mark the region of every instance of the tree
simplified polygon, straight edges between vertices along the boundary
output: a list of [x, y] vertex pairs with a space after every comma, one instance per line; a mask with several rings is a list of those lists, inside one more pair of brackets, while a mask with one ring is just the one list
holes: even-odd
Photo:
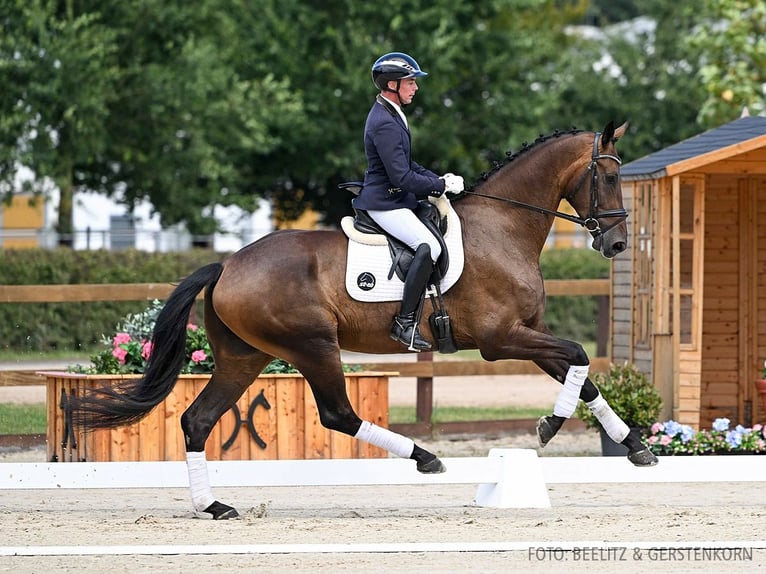
[[421, 90], [407, 112], [411, 117], [416, 160], [440, 173], [451, 171], [463, 174], [470, 179], [491, 168], [490, 159], [500, 159], [511, 143], [520, 144], [524, 138], [535, 137], [551, 106], [550, 97], [540, 88], [552, 73], [549, 63], [573, 41], [564, 32], [564, 25], [581, 17], [586, 3], [543, 0], [495, 0], [488, 2], [441, 0], [391, 0], [383, 6], [357, 0], [326, 0], [319, 11], [303, 0], [262, 0], [255, 17], [264, 33], [251, 36], [247, 51], [258, 56], [248, 63], [250, 76], [266, 65], [289, 78], [291, 85], [303, 87], [302, 96], [308, 122], [304, 137], [294, 149], [284, 145], [266, 154], [254, 154], [252, 163], [267, 168], [257, 179], [258, 192], [270, 195], [284, 212], [294, 216], [310, 206], [327, 215], [324, 222], [332, 224], [350, 211], [350, 197], [336, 190], [338, 181], [361, 178], [366, 164], [361, 140], [365, 118], [376, 92], [370, 77], [370, 67], [377, 57], [388, 51], [404, 51], [413, 55], [430, 74], [421, 81]]
[[[708, 28], [712, 34], [728, 12], [712, 13], [713, 0], [706, 0], [703, 14], [685, 3], [645, 0], [639, 6], [646, 17], [603, 27], [598, 38], [573, 33], [572, 25], [591, 19], [606, 23], [636, 15], [638, 2], [567, 0], [390, 0], [383, 5], [357, 0], [266, 0], [233, 3], [222, 0], [201, 0], [193, 4], [155, 0], [124, 0], [102, 11], [102, 0], [0, 0], [4, 34], [0, 39], [0, 151], [0, 193], [12, 193], [17, 171], [27, 165], [38, 177], [32, 184], [42, 193], [51, 181], [62, 190], [60, 232], [71, 230], [71, 193], [86, 188], [118, 198], [129, 207], [149, 198], [165, 225], [185, 222], [192, 234], [205, 235], [213, 231], [212, 206], [231, 203], [251, 209], [262, 196], [271, 200], [277, 213], [291, 219], [312, 207], [331, 225], [350, 212], [350, 197], [336, 189], [337, 182], [364, 177], [365, 162], [362, 139], [364, 121], [376, 91], [370, 80], [371, 62], [386, 51], [408, 51], [430, 73], [406, 114], [411, 115], [415, 158], [435, 171], [461, 173], [471, 182], [509, 150], [559, 128], [600, 129], [609, 119], [631, 121], [631, 133], [620, 148], [626, 160], [643, 155], [698, 132], [697, 114], [708, 94], [724, 87], [715, 81], [700, 82], [700, 69], [714, 76], [712, 63], [735, 62], [744, 49], [750, 75], [730, 89], [738, 108], [745, 84], [751, 96], [763, 78], [755, 64], [763, 59], [757, 24], [763, 1], [749, 0], [748, 32], [736, 35], [742, 50], [727, 52], [715, 42], [710, 53], [684, 40]], [[741, 28], [730, 24], [721, 29], [733, 34]]]
[[114, 84], [120, 80], [120, 72], [115, 63], [115, 36], [113, 31], [102, 27], [96, 14], [75, 14], [71, 1], [64, 7], [61, 14], [56, 13], [55, 6], [21, 0], [3, 2], [4, 33], [0, 41], [0, 82], [3, 86], [0, 115], [3, 119], [0, 125], [0, 167], [2, 175], [1, 189], [6, 196], [13, 192], [18, 172], [24, 165], [34, 170], [39, 179], [24, 182], [26, 189], [44, 193], [51, 180], [61, 191], [59, 232], [68, 242], [71, 234], [72, 193], [76, 183], [75, 170], [91, 161], [104, 151], [106, 137], [105, 122], [114, 94]]
[[699, 113], [699, 120], [709, 127], [716, 126], [737, 118], [746, 106], [751, 114], [760, 114], [766, 111], [764, 88], [766, 84], [766, 0], [706, 0], [695, 7], [701, 23], [688, 38], [690, 46], [700, 52], [702, 64], [700, 76], [707, 96]]
[[42, 194], [48, 177], [61, 189], [58, 231], [66, 238], [71, 231], [71, 200], [74, 189], [89, 189], [118, 198], [130, 207], [142, 199], [150, 199], [166, 225], [184, 221], [194, 235], [213, 231], [212, 208], [216, 203], [253, 206], [255, 198], [250, 191], [249, 153], [265, 153], [280, 145], [278, 130], [304, 124], [301, 100], [294, 96], [287, 80], [268, 73], [254, 78], [237, 76], [235, 62], [241, 57], [239, 46], [229, 40], [243, 34], [235, 13], [222, 9], [222, 2], [210, 0], [188, 5], [146, 0], [118, 3], [102, 14], [99, 1], [31, 2], [5, 0], [0, 76], [3, 86], [1, 137], [2, 191], [12, 194], [17, 172], [25, 165], [38, 177], [27, 186]]

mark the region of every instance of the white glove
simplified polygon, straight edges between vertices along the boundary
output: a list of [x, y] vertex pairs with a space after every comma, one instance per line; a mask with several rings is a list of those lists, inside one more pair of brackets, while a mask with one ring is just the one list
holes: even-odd
[[440, 179], [443, 179], [445, 183], [445, 193], [454, 194], [458, 194], [464, 191], [464, 182], [463, 177], [451, 173], [447, 173]]

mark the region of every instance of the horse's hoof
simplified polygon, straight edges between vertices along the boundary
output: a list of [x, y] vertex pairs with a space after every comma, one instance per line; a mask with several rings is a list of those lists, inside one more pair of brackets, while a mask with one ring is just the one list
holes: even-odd
[[214, 520], [224, 520], [238, 518], [239, 516], [238, 512], [234, 508], [216, 501], [215, 501], [203, 511], [206, 513], [211, 514]]
[[660, 460], [647, 448], [645, 448], [640, 450], [629, 453], [628, 456], [629, 461], [638, 467], [647, 467], [656, 466]]
[[443, 473], [447, 470], [445, 466], [437, 456], [433, 456], [433, 458], [427, 461], [417, 463], [417, 470], [424, 474], [436, 474]]
[[544, 448], [548, 443], [556, 434], [558, 430], [553, 427], [548, 416], [543, 416], [537, 421], [536, 430], [540, 447]]

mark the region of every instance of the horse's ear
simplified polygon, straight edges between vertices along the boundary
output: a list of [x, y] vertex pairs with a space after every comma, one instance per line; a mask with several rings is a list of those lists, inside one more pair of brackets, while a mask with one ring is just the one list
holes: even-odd
[[614, 122], [610, 121], [605, 127], [602, 133], [602, 146], [605, 147], [611, 142], [616, 143], [627, 131], [629, 124], [627, 121], [618, 127], [614, 128]]
[[613, 140], [615, 143], [624, 136], [627, 131], [630, 123], [626, 121], [621, 125], [617, 128], [616, 128], [614, 133]]

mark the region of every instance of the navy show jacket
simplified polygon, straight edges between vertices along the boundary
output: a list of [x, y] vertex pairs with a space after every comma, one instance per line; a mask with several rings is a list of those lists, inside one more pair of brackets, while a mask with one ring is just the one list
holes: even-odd
[[368, 114], [365, 126], [364, 143], [368, 166], [365, 173], [364, 186], [359, 196], [351, 202], [356, 209], [385, 211], [402, 208], [415, 209], [418, 199], [423, 199], [431, 195], [438, 196], [443, 193], [445, 184], [436, 174], [412, 161], [410, 133], [396, 109], [379, 95]]

